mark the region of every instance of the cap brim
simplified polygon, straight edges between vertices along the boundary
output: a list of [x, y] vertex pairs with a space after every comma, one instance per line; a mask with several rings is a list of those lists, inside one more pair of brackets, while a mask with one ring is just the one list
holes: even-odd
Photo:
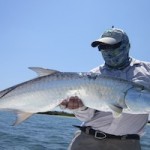
[[101, 38], [97, 40], [96, 40], [93, 42], [91, 44], [92, 47], [96, 47], [100, 45], [114, 45], [120, 42], [120, 40], [116, 40], [115, 38], [108, 37], [104, 37], [102, 38]]

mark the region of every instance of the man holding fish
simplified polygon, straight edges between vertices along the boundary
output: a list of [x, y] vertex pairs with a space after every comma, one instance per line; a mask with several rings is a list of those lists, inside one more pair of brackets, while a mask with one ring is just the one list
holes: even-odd
[[[80, 129], [76, 134], [69, 147], [69, 150], [130, 150], [141, 150], [140, 141], [140, 136], [143, 136], [144, 128], [148, 121], [148, 114], [144, 113], [138, 114], [134, 114], [124, 112], [118, 117], [114, 117], [111, 112], [107, 111], [100, 111], [84, 106], [80, 97], [74, 96], [70, 96], [72, 97], [66, 99], [62, 102], [60, 106], [64, 108], [67, 108], [73, 111], [76, 117], [84, 123], [80, 126], [75, 126]], [[150, 63], [137, 60], [129, 56], [130, 43], [127, 34], [123, 30], [112, 27], [112, 29], [105, 31], [99, 39], [92, 42], [91, 47], [98, 47], [99, 52], [100, 51], [105, 62], [105, 64], [97, 67], [90, 71], [95, 73], [99, 73], [103, 75], [115, 77], [131, 81], [144, 86], [145, 87], [150, 88]], [[116, 106], [109, 106], [113, 109], [120, 109]]]

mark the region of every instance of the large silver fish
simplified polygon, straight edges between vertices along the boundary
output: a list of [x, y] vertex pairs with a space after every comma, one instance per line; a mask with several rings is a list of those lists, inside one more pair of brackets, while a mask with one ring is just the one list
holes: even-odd
[[131, 113], [150, 113], [150, 90], [143, 86], [121, 79], [114, 78], [93, 73], [75, 73], [63, 72], [35, 67], [29, 68], [33, 70], [40, 75], [36, 78], [14, 86], [4, 90], [0, 92], [0, 110], [6, 110], [15, 111], [18, 116], [15, 125], [20, 123], [28, 118], [32, 115], [39, 112], [46, 112], [51, 110], [60, 104], [64, 98], [65, 99], [71, 96], [78, 96], [83, 102], [85, 106], [95, 109], [99, 110], [108, 111], [112, 111], [114, 115], [120, 113], [124, 111]]

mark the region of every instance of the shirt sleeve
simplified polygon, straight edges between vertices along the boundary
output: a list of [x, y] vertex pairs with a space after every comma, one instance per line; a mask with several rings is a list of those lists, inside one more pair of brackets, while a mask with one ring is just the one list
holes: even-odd
[[143, 63], [144, 68], [149, 72], [150, 72], [150, 63], [148, 62], [144, 62], [146, 63]]
[[93, 119], [94, 113], [95, 115], [95, 110], [90, 108], [84, 107], [84, 109], [81, 109], [74, 111], [73, 112], [77, 119], [79, 119], [79, 120], [84, 122], [87, 121], [89, 121], [92, 117]]

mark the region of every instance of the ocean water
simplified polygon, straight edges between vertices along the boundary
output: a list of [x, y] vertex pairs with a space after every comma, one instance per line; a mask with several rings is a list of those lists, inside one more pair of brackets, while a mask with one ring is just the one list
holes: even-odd
[[[78, 129], [76, 129], [71, 125], [79, 125], [81, 122], [75, 118], [70, 117], [56, 116], [44, 115], [38, 114], [34, 115], [29, 119], [21, 124], [17, 126], [12, 126], [16, 116], [12, 113], [0, 112], [0, 150], [66, 150], [74, 135], [74, 132]], [[142, 150], [150, 150], [150, 127], [149, 124], [146, 128], [146, 134], [143, 136], [141, 141], [142, 145]]]

